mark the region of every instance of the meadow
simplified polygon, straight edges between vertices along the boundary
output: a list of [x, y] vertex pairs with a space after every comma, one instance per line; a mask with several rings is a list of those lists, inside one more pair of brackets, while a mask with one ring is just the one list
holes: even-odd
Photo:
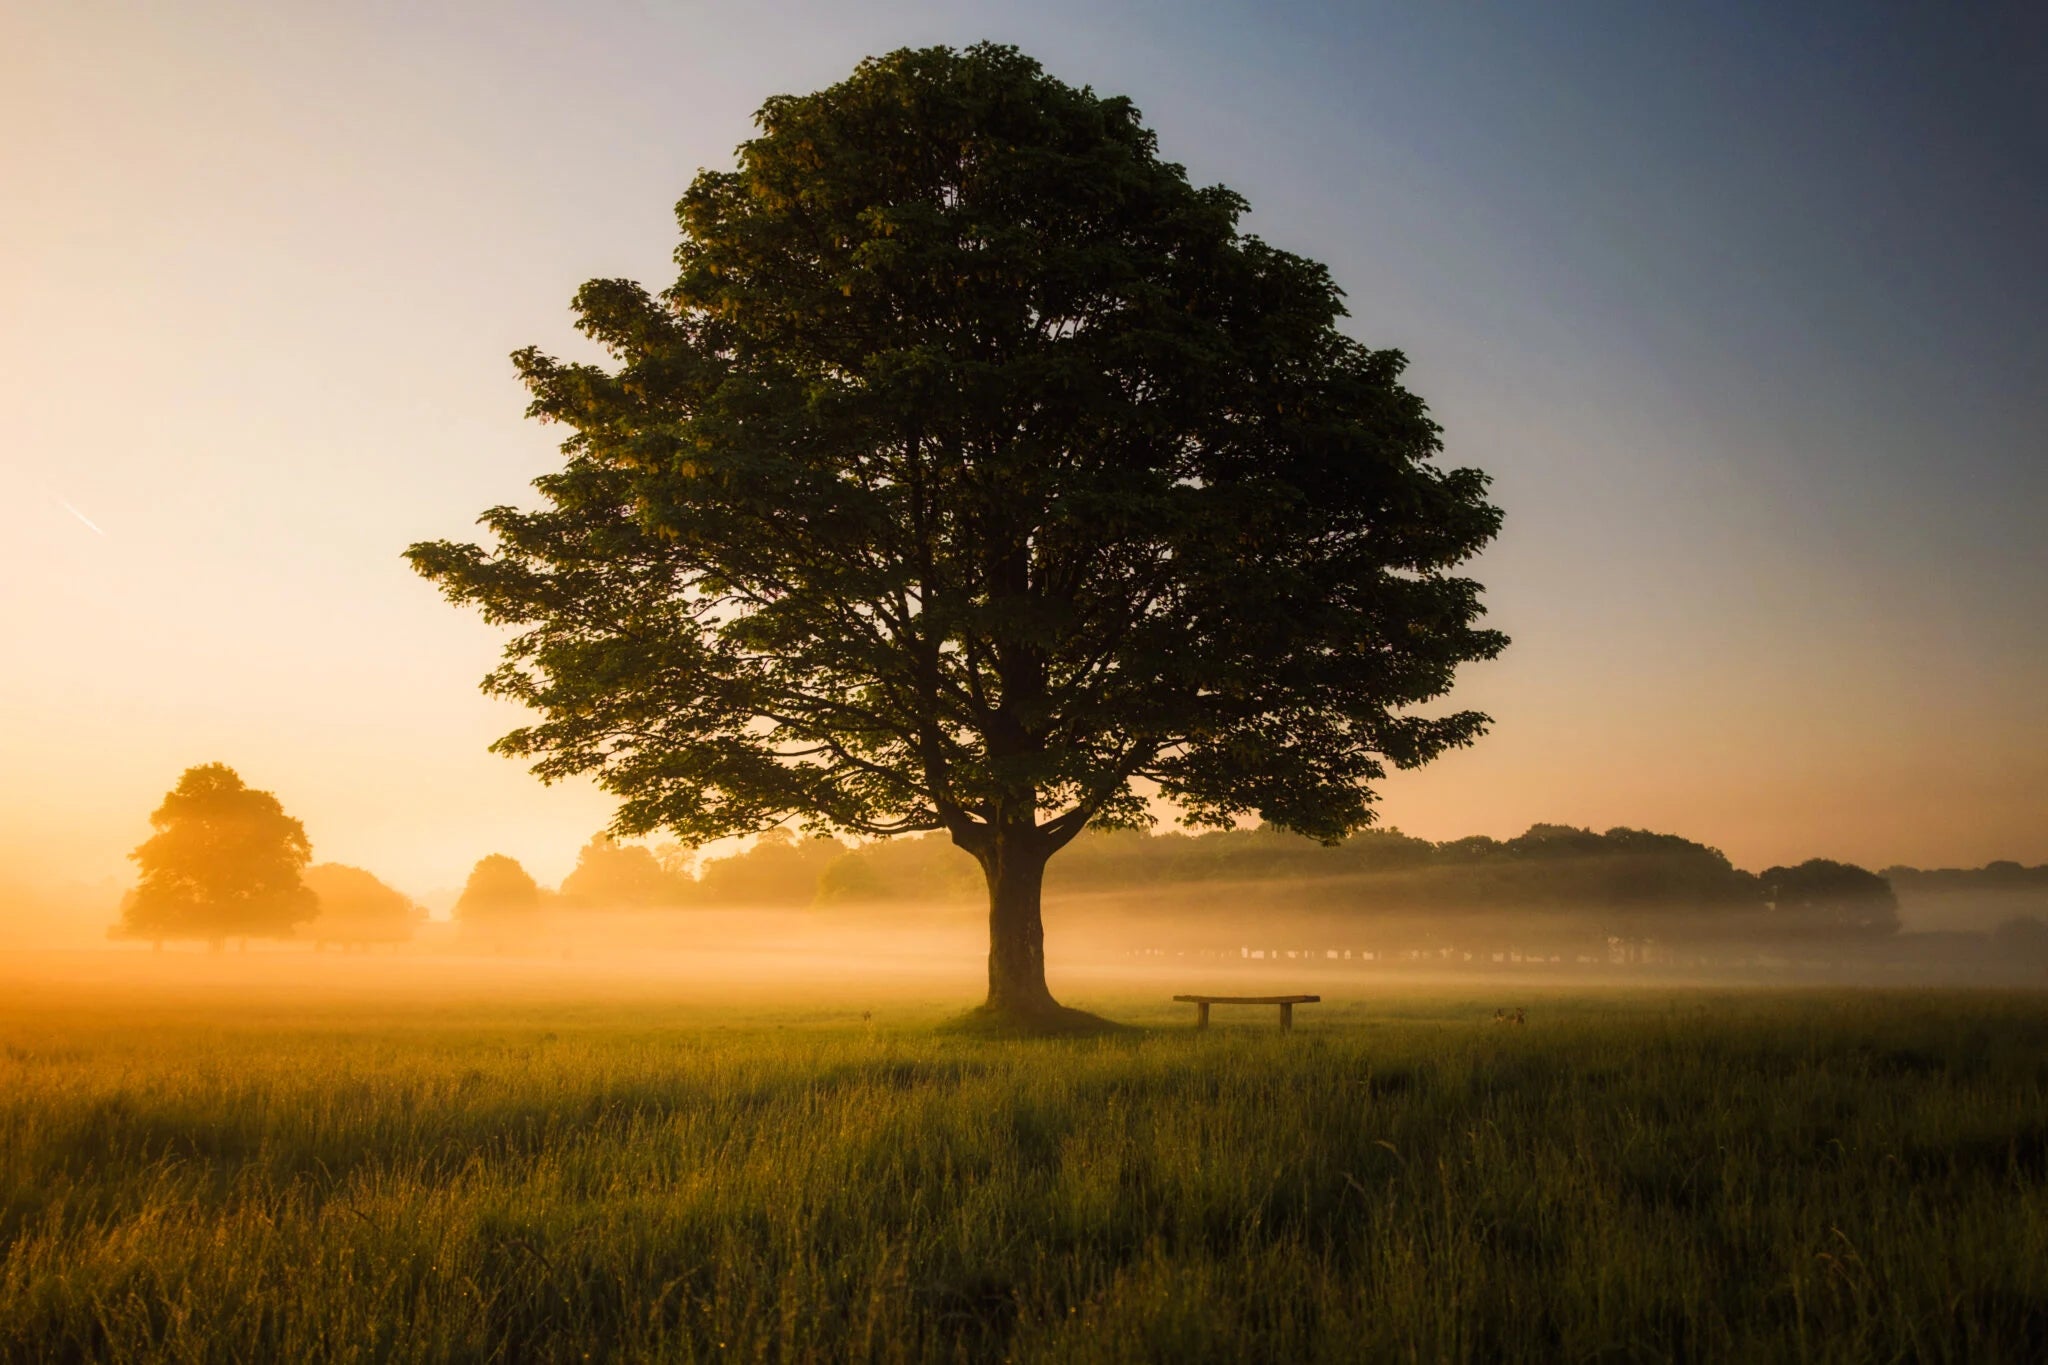
[[[15, 1360], [1659, 1360], [1987, 1360], [2048, 1358], [2048, 996], [2024, 993], [1521, 989], [1511, 998], [1452, 983], [1329, 993], [1281, 1037], [1266, 1011], [1219, 1012], [1206, 1035], [1149, 986], [1071, 992], [1073, 1001], [1140, 1025], [1130, 1036], [1026, 1043], [953, 1036], [934, 1027], [962, 1002], [918, 986], [860, 1007], [857, 991], [818, 992], [802, 1007], [660, 985], [525, 976], [443, 989], [413, 965], [414, 988], [384, 991], [374, 963], [313, 984], [283, 955], [239, 986], [219, 975], [179, 986], [169, 959], [107, 975], [18, 972], [0, 1002], [0, 1358]], [[1528, 1006], [1525, 1028], [1490, 1022], [1501, 1003]]]

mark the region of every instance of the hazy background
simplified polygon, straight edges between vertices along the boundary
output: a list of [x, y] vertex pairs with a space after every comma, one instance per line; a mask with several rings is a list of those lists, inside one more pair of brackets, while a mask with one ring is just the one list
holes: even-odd
[[1384, 820], [1427, 838], [1514, 834], [1536, 820], [1677, 830], [1753, 867], [1820, 854], [1875, 866], [2048, 859], [2048, 175], [2048, 12], [2039, 7], [1554, 5], [1481, 8], [1243, 5], [21, 3], [0, 9], [0, 866], [25, 879], [120, 877], [159, 797], [190, 764], [226, 761], [304, 820], [319, 858], [364, 866], [418, 895], [457, 885], [481, 853], [506, 851], [552, 885], [610, 805], [589, 787], [547, 788], [483, 748], [516, 718], [474, 690], [499, 642], [403, 567], [407, 542], [456, 534], [553, 462], [556, 435], [528, 423], [505, 353], [525, 343], [576, 352], [566, 300], [593, 275], [667, 283], [673, 203], [699, 166], [726, 166], [764, 96], [832, 83], [865, 54], [930, 42], [1015, 41], [1064, 79], [1135, 96], [1169, 157], [1250, 197], [1253, 231], [1331, 264], [1365, 341], [1405, 348], [1456, 460], [1492, 471], [1508, 528], [1478, 570], [1512, 650], [1471, 673], [1457, 700], [1496, 715], [1493, 737], [1385, 789]]

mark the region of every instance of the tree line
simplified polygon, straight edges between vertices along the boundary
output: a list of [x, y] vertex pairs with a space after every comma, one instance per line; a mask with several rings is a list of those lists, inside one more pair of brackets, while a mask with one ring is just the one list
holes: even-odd
[[[1082, 834], [1046, 880], [1048, 894], [1133, 893], [1195, 883], [1312, 884], [1323, 888], [1317, 903], [1362, 912], [1607, 912], [1626, 919], [1719, 916], [1779, 934], [1870, 938], [1898, 931], [1897, 895], [1884, 877], [1858, 866], [1819, 858], [1753, 873], [1736, 868], [1720, 850], [1674, 835], [1618, 827], [1604, 832], [1540, 823], [1511, 840], [1474, 836], [1437, 843], [1392, 831], [1365, 831], [1328, 845], [1268, 827], [1192, 834], [1107, 831]], [[674, 846], [657, 850], [596, 836], [557, 892], [546, 892], [512, 860], [497, 854], [479, 863], [457, 908], [458, 917], [482, 920], [542, 909], [772, 905], [792, 908], [890, 902], [966, 902], [978, 889], [977, 867], [943, 836], [908, 837], [851, 847], [832, 838], [803, 839], [777, 829], [742, 852], [692, 867]]]
[[424, 908], [364, 869], [336, 863], [311, 864], [311, 843], [300, 821], [288, 815], [274, 793], [250, 788], [232, 767], [213, 762], [188, 769], [149, 818], [154, 834], [129, 855], [140, 871], [138, 884], [124, 896], [112, 937], [163, 943], [168, 940], [198, 940], [221, 946], [229, 940], [300, 938], [352, 947], [408, 940], [426, 915]]
[[[1367, 830], [1327, 844], [1268, 826], [1208, 832], [1089, 831], [1078, 837], [1046, 882], [1053, 896], [1118, 895], [1142, 910], [1147, 896], [1181, 914], [1207, 914], [1173, 888], [1236, 884], [1260, 887], [1260, 905], [1282, 903], [1340, 914], [1590, 916], [1625, 937], [1670, 936], [1714, 928], [1767, 937], [1868, 940], [1898, 932], [1899, 891], [1994, 889], [2048, 897], [2048, 868], [1999, 861], [1978, 869], [1887, 868], [1882, 874], [1827, 858], [1745, 872], [1718, 849], [1680, 836], [1622, 827], [1602, 831], [1539, 823], [1515, 838], [1470, 837], [1434, 842], [1391, 830]], [[132, 853], [141, 877], [124, 899], [116, 936], [150, 941], [291, 938], [348, 946], [408, 940], [425, 917], [423, 908], [364, 869], [311, 861], [310, 839], [273, 793], [250, 788], [232, 768], [216, 763], [188, 769], [150, 818], [154, 834]], [[510, 855], [490, 854], [476, 863], [454, 908], [460, 928], [500, 931], [547, 912], [745, 907], [818, 909], [888, 903], [965, 904], [980, 890], [979, 868], [943, 834], [855, 844], [775, 828], [729, 856], [702, 859], [676, 843], [652, 847], [596, 834], [558, 888], [545, 888]], [[1997, 935], [2012, 950], [2038, 956], [2048, 932], [2038, 916], [2017, 915]]]

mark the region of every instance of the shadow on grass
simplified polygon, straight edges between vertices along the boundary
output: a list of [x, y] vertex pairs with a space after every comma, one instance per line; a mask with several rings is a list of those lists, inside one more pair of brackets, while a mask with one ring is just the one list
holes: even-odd
[[1047, 1009], [1024, 1011], [997, 1008], [985, 1004], [939, 1024], [937, 1031], [943, 1035], [987, 1039], [1075, 1038], [1107, 1038], [1134, 1039], [1144, 1035], [1147, 1030], [1114, 1021], [1086, 1011], [1055, 1005]]

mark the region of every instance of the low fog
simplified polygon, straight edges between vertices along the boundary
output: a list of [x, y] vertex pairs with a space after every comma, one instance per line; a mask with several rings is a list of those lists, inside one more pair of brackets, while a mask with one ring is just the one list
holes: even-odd
[[[1746, 873], [1713, 849], [1674, 836], [1539, 825], [1517, 839], [1428, 842], [1378, 831], [1330, 848], [1265, 829], [1205, 834], [1089, 833], [1051, 863], [1045, 901], [1048, 969], [1054, 991], [1070, 998], [1179, 992], [1368, 994], [1396, 983], [1470, 981], [1476, 986], [1708, 984], [2048, 984], [2048, 869], [1999, 862], [1976, 870], [1863, 869], [1822, 861]], [[938, 835], [856, 846], [775, 831], [736, 855], [700, 861], [687, 850], [592, 839], [559, 887], [541, 886], [506, 854], [479, 858], [461, 895], [439, 916], [365, 869], [316, 862], [302, 872], [309, 899], [287, 927], [257, 934], [136, 928], [133, 889], [110, 883], [0, 889], [0, 946], [15, 960], [10, 975], [239, 984], [253, 991], [302, 992], [323, 983], [349, 994], [633, 990], [778, 1008], [873, 1009], [894, 998], [970, 1002], [983, 986], [987, 935], [977, 866]]]

